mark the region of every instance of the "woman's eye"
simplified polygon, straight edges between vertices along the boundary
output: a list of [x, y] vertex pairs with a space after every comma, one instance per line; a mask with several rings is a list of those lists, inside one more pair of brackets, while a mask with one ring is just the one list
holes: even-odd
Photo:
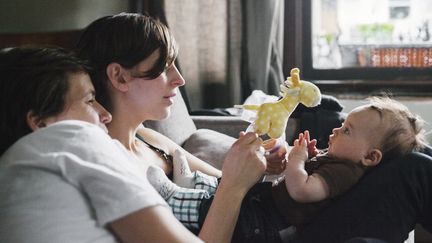
[[93, 103], [97, 100], [93, 99], [91, 99], [86, 102], [90, 104], [90, 105], [95, 104]]
[[343, 128], [342, 132], [345, 134], [349, 134], [349, 129], [345, 127], [346, 128]]

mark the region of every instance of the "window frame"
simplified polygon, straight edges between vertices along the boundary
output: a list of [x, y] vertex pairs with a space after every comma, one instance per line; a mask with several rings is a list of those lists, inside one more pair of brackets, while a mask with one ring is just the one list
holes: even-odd
[[[285, 10], [284, 70], [287, 72], [293, 67], [299, 67], [302, 71], [301, 75], [302, 79], [309, 80], [317, 84], [319, 88], [326, 92], [365, 93], [378, 93], [385, 92], [398, 95], [417, 96], [425, 96], [432, 95], [432, 68], [394, 68], [352, 67], [337, 69], [317, 69], [313, 68], [312, 57], [312, 15], [311, 10], [312, 0], [286, 0]], [[287, 77], [289, 73], [284, 73]]]

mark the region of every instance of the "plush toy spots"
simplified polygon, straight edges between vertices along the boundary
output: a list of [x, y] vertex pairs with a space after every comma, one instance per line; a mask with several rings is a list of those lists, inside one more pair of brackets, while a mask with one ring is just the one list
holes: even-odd
[[290, 75], [285, 82], [280, 85], [282, 98], [276, 102], [264, 103], [260, 105], [241, 105], [244, 109], [257, 111], [257, 118], [253, 124], [255, 132], [261, 135], [267, 135], [272, 138], [279, 138], [285, 131], [288, 119], [291, 114], [300, 102], [307, 107], [314, 107], [321, 103], [321, 94], [319, 88], [311, 82], [303, 81], [300, 80], [299, 73], [300, 72], [298, 68], [291, 69]]

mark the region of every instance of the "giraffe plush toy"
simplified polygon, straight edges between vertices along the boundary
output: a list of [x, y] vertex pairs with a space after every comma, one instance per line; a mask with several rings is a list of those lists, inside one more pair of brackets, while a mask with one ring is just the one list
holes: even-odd
[[298, 68], [293, 68], [290, 73], [290, 76], [280, 86], [281, 90], [280, 94], [282, 98], [275, 102], [264, 103], [260, 105], [242, 105], [242, 109], [252, 110], [257, 112], [257, 117], [253, 124], [253, 127], [256, 133], [260, 135], [267, 135], [272, 138], [279, 138], [285, 131], [288, 119], [291, 114], [300, 102], [307, 107], [314, 107], [321, 103], [321, 92], [317, 86], [310, 82], [300, 80], [299, 73], [300, 72]]

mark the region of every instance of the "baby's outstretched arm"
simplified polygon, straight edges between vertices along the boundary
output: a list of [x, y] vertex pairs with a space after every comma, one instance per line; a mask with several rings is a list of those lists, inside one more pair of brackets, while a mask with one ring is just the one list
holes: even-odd
[[305, 162], [308, 158], [308, 146], [309, 134], [307, 134], [307, 138], [303, 133], [300, 133], [299, 138], [294, 141], [294, 145], [288, 156], [288, 160], [285, 171], [285, 184], [290, 195], [293, 199], [299, 202], [314, 202], [322, 200], [329, 197], [328, 186], [324, 180], [319, 175], [315, 174], [308, 175], [305, 169]]

